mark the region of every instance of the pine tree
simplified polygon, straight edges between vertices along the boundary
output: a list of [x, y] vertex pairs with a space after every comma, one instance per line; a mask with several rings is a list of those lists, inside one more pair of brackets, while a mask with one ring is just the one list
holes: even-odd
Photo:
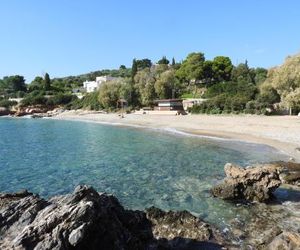
[[167, 56], [163, 56], [158, 62], [158, 64], [163, 64], [168, 65], [169, 64], [169, 60], [165, 57]]

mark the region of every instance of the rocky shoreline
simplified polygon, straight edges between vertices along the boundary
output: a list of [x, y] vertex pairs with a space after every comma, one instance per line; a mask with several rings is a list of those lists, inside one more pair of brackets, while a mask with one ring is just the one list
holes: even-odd
[[[293, 211], [287, 211], [287, 207], [281, 204], [276, 198], [274, 193], [279, 186], [284, 185], [290, 185], [294, 191], [293, 203], [291, 203], [292, 210], [297, 213], [300, 208], [300, 191], [299, 187], [300, 175], [300, 164], [292, 162], [273, 162], [275, 163], [263, 164], [254, 166], [242, 167], [229, 163], [225, 165], [224, 169], [226, 176], [224, 180], [219, 184], [212, 188], [211, 192], [213, 196], [226, 200], [246, 203], [251, 207], [252, 219], [246, 224], [238, 220], [232, 222], [232, 236], [245, 241], [243, 246], [252, 249], [300, 249], [300, 224], [299, 217], [291, 215]], [[296, 220], [292, 223], [295, 225], [289, 227], [283, 224], [289, 224], [285, 219], [292, 221]], [[277, 208], [271, 207], [270, 204], [277, 204]]]
[[219, 197], [226, 200], [244, 200], [249, 201], [264, 202], [272, 200], [274, 191], [282, 184], [288, 184], [296, 186], [300, 186], [300, 164], [292, 162], [274, 162], [274, 163], [255, 165], [257, 166], [251, 166], [243, 167], [229, 163], [224, 166], [224, 169], [226, 176], [222, 183], [212, 188], [212, 193], [215, 197]]
[[[289, 212], [281, 208], [277, 211], [270, 207], [268, 202], [274, 202], [272, 195], [276, 188], [283, 183], [299, 184], [298, 174], [300, 170], [300, 164], [280, 162], [261, 166], [242, 168], [228, 163], [225, 167], [226, 177], [224, 181], [212, 189], [212, 194], [222, 199], [244, 201], [244, 206], [249, 206], [252, 220], [248, 222], [238, 220], [232, 221], [230, 230], [221, 230], [186, 211], [164, 211], [158, 208], [152, 207], [142, 211], [136, 211], [125, 209], [114, 196], [104, 193], [99, 193], [90, 186], [78, 186], [72, 194], [57, 196], [47, 200], [26, 191], [9, 194], [0, 194], [0, 249], [139, 249], [281, 249], [300, 249], [300, 230], [296, 223], [294, 228], [287, 228], [280, 223], [282, 217], [289, 216]], [[300, 209], [300, 199], [295, 204], [295, 210]], [[300, 220], [296, 216], [294, 220]]]
[[1, 194], [0, 199], [0, 249], [220, 249], [229, 244], [219, 231], [186, 211], [180, 212], [165, 212], [157, 208], [152, 207], [144, 211], [125, 210], [114, 196], [96, 192], [92, 187], [84, 186], [78, 186], [72, 194], [54, 197], [48, 201], [26, 191], [12, 194]]

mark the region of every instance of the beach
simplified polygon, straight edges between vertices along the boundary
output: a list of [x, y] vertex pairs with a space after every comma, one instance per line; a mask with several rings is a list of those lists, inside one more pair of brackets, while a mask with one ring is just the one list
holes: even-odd
[[102, 123], [124, 126], [134, 126], [147, 128], [162, 129], [180, 133], [185, 133], [204, 136], [238, 140], [248, 142], [268, 145], [275, 148], [288, 155], [296, 161], [300, 163], [300, 117], [294, 116], [269, 116], [247, 115], [193, 115], [177, 116], [171, 115], [125, 114], [123, 118], [115, 113], [106, 114], [97, 112], [79, 111], [66, 111], [54, 117], [54, 119], [83, 121], [87, 122]]

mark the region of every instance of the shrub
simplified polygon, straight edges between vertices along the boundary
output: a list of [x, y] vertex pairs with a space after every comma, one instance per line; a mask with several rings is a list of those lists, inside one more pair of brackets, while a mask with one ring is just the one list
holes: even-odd
[[7, 99], [2, 99], [4, 100], [0, 100], [0, 107], [4, 107], [8, 109], [9, 108], [18, 104], [17, 103], [16, 101], [10, 101]]
[[98, 110], [102, 109], [102, 107], [98, 99], [99, 92], [94, 92], [92, 93], [87, 94], [81, 99], [76, 99], [71, 102], [68, 106], [68, 108], [75, 109], [85, 109]]
[[66, 105], [78, 98], [77, 97], [73, 95], [69, 94], [66, 94], [60, 93], [56, 95], [52, 97], [51, 97], [48, 99], [46, 104], [50, 106], [65, 105]]
[[39, 105], [44, 105], [46, 104], [47, 100], [44, 96], [40, 95], [34, 95], [36, 96], [29, 95], [28, 96], [24, 98], [21, 102], [21, 106]]

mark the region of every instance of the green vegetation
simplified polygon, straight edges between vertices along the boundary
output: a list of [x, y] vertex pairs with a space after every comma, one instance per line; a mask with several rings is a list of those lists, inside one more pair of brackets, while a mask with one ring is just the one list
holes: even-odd
[[76, 99], [67, 105], [67, 108], [74, 109], [83, 109], [94, 110], [98, 110], [102, 109], [102, 108], [98, 99], [99, 93], [97, 90], [96, 92], [88, 93], [80, 100], [81, 99]]
[[280, 103], [281, 106], [290, 109], [290, 113], [296, 113], [300, 111], [300, 54], [299, 54], [292, 57], [288, 57], [283, 65], [273, 68], [268, 71], [268, 76], [265, 82], [261, 85], [260, 89], [262, 94], [267, 95], [272, 91], [277, 93], [280, 97], [281, 102]]
[[[5, 77], [0, 82], [0, 106], [9, 108], [17, 104], [8, 100], [9, 98], [24, 97], [20, 105], [22, 107], [33, 106], [37, 105], [52, 108], [60, 106], [69, 109], [78, 109], [105, 110], [112, 111], [118, 109], [118, 103], [119, 99], [125, 99], [131, 108], [138, 108], [144, 106], [153, 106], [156, 99], [180, 98], [201, 98], [206, 100], [190, 109], [191, 113], [206, 113], [210, 114], [235, 113], [266, 114], [276, 112], [280, 109], [288, 109], [293, 113], [300, 112], [300, 55], [289, 57], [283, 65], [269, 70], [262, 68], [250, 68], [247, 61], [236, 66], [233, 65], [229, 57], [223, 56], [217, 56], [211, 60], [207, 60], [202, 52], [195, 52], [190, 54], [180, 63], [176, 63], [175, 59], [170, 60], [164, 56], [154, 65], [149, 58], [139, 59], [133, 59], [131, 69], [122, 64], [119, 69], [111, 70], [101, 70], [82, 75], [51, 79], [47, 72], [43, 77], [37, 76], [30, 84], [26, 85], [24, 77], [18, 75]], [[93, 80], [98, 76], [105, 75], [117, 77], [117, 79], [106, 83], [102, 83], [100, 89], [92, 93], [84, 93], [83, 82]], [[76, 93], [83, 93], [83, 99], [78, 99]]]

